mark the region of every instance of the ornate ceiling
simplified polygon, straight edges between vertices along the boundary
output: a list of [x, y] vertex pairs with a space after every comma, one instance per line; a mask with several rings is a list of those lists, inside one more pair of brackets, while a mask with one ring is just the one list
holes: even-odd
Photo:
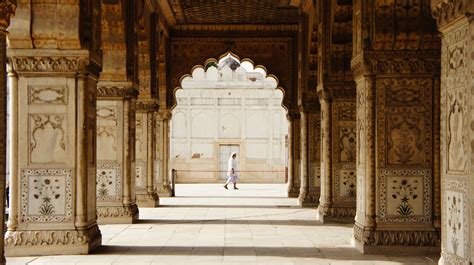
[[167, 0], [175, 21], [177, 25], [188, 24], [296, 24], [298, 21], [298, 8], [291, 5], [291, 1], [286, 0]]

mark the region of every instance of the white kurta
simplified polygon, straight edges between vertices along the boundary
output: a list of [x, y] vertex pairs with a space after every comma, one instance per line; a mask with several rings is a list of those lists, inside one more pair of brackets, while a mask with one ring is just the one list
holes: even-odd
[[[227, 176], [229, 177], [228, 182], [233, 182], [235, 183], [237, 179], [237, 172], [236, 174], [237, 168], [237, 161], [231, 157], [230, 157], [228, 161], [228, 167]], [[232, 168], [234, 171], [233, 175], [232, 173]]]

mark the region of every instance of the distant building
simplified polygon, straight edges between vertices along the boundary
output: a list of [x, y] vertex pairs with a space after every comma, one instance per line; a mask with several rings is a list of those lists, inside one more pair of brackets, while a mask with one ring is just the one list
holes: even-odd
[[240, 63], [230, 55], [220, 60], [219, 64], [212, 62], [203, 67], [199, 67], [193, 70], [192, 75], [182, 80], [182, 89], [176, 91], [177, 106], [173, 109], [171, 125], [170, 168], [178, 170], [177, 182], [216, 182], [226, 178], [227, 161], [231, 152], [238, 152], [239, 170], [244, 171], [239, 174], [239, 182], [267, 182], [271, 183], [284, 182], [286, 158], [286, 147], [285, 138], [288, 132], [288, 126], [286, 116], [286, 111], [282, 106], [283, 92], [277, 88], [277, 80], [272, 77], [267, 77], [265, 70], [258, 68], [254, 69], [253, 65], [249, 62]]

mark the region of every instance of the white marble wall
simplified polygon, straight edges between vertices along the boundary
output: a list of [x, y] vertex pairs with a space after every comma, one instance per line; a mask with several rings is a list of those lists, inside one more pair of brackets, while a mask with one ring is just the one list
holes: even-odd
[[176, 91], [177, 105], [173, 110], [171, 124], [171, 146], [170, 167], [178, 170], [178, 182], [214, 182], [219, 180], [219, 172], [179, 172], [179, 170], [191, 170], [214, 171], [219, 170], [220, 144], [240, 145], [239, 164], [241, 171], [266, 171], [264, 172], [241, 172], [240, 181], [245, 182], [284, 182], [284, 173], [286, 157], [285, 140], [288, 129], [286, 117], [286, 111], [281, 105], [283, 95], [282, 91], [276, 88], [276, 80], [272, 78], [264, 78], [264, 74], [257, 72], [247, 73], [242, 66], [233, 71], [227, 66], [219, 70], [212, 66], [206, 71], [202, 68], [195, 69], [192, 76], [184, 78], [182, 83], [183, 89]]

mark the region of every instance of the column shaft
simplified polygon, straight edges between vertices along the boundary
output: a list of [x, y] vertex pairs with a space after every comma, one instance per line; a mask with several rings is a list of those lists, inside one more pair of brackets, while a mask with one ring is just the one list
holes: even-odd
[[97, 118], [97, 142], [98, 146], [97, 153], [97, 200], [98, 222], [103, 224], [118, 223], [132, 223], [138, 220], [138, 208], [135, 201], [135, 171], [131, 171], [135, 168], [135, 99], [137, 91], [131, 82], [100, 81], [98, 87]]
[[155, 137], [156, 133], [156, 120], [155, 113], [158, 107], [154, 100], [140, 100], [137, 105], [136, 124], [136, 181], [135, 188], [136, 186], [137, 204], [141, 207], [155, 207], [159, 205], [159, 197], [157, 193], [157, 184], [155, 176], [159, 173], [155, 170], [156, 158], [156, 141]]

